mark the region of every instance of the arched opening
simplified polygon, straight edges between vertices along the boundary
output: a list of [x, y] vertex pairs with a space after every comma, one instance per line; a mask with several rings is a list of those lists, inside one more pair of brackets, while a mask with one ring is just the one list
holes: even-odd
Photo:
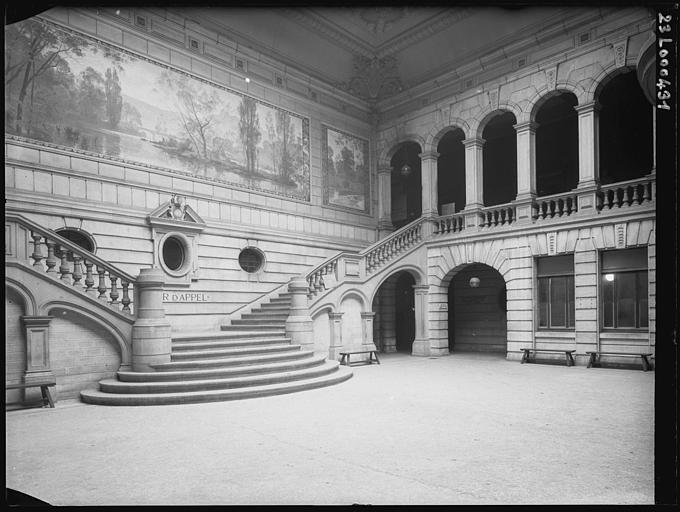
[[634, 71], [630, 70], [615, 77], [605, 84], [597, 98], [601, 108], [599, 115], [599, 168], [601, 185], [640, 178], [650, 173], [653, 165], [653, 107], [648, 103]]
[[[7, 383], [18, 383], [22, 381], [26, 367], [26, 338], [25, 329], [20, 317], [26, 314], [27, 309], [23, 297], [11, 287], [6, 286], [5, 301], [5, 378]], [[19, 390], [7, 391], [7, 400], [11, 402], [21, 399], [21, 394]]]
[[517, 192], [517, 160], [516, 131], [514, 127], [516, 120], [515, 116], [510, 112], [505, 112], [492, 118], [486, 125], [481, 136], [485, 141], [483, 149], [483, 200], [485, 206], [490, 206], [508, 203], [516, 199]]
[[437, 149], [439, 155], [437, 163], [438, 211], [440, 215], [444, 215], [457, 212], [463, 209], [466, 203], [465, 188], [465, 149], [463, 143], [466, 134], [458, 128], [446, 133], [439, 142]]
[[577, 186], [579, 178], [578, 160], [579, 156], [578, 139], [578, 116], [574, 107], [579, 103], [574, 93], [562, 92], [548, 99], [539, 109], [536, 115], [536, 121], [538, 125], [536, 132], [536, 187], [538, 196], [545, 196], [570, 191]]
[[375, 314], [374, 325], [374, 341], [379, 350], [383, 352], [397, 352], [412, 353], [412, 347], [415, 336], [415, 297], [413, 287], [416, 283], [414, 278], [408, 271], [401, 271], [391, 276], [382, 283], [375, 295], [372, 306], [372, 310]]
[[422, 209], [421, 180], [421, 162], [420, 158], [421, 148], [417, 142], [402, 142], [390, 161], [392, 169], [391, 184], [391, 220], [396, 230], [421, 216]]
[[459, 267], [451, 279], [448, 289], [448, 331], [450, 352], [486, 352], [507, 353], [507, 314], [505, 281], [499, 272], [487, 265], [475, 263]]

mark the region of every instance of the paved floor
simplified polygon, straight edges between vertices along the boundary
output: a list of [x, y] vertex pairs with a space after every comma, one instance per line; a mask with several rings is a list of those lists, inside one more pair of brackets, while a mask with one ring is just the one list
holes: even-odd
[[393, 354], [381, 356], [382, 365], [354, 367], [354, 378], [336, 386], [294, 394], [232, 402], [154, 407], [111, 407], [87, 405], [74, 401], [58, 402], [57, 408], [14, 411], [6, 413], [6, 485], [54, 505], [321, 504], [551, 504], [566, 503], [653, 504], [653, 432], [654, 372], [532, 364], [523, 365], [494, 355], [458, 354], [437, 360]]

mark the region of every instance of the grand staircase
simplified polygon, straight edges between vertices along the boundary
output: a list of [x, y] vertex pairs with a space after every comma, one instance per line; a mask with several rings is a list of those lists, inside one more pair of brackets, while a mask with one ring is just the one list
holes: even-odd
[[186, 333], [175, 333], [172, 338], [171, 362], [153, 365], [154, 372], [119, 371], [116, 379], [106, 379], [99, 382], [99, 390], [88, 390], [81, 392], [81, 399], [87, 403], [105, 405], [161, 405], [233, 400], [289, 393], [331, 385], [349, 379], [352, 375], [351, 370], [335, 361], [327, 361], [325, 356], [317, 355], [294, 344], [285, 335], [285, 321], [288, 316], [291, 301], [289, 293], [282, 293], [268, 302], [221, 327], [221, 331]]

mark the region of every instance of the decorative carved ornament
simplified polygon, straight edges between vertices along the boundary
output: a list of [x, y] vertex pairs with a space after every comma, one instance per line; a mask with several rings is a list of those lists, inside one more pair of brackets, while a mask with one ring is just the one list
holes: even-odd
[[627, 223], [620, 223], [615, 225], [615, 243], [617, 249], [625, 249], [627, 242]]
[[556, 88], [557, 70], [557, 66], [555, 66], [545, 70], [546, 76], [547, 89], [550, 91], [554, 90]]
[[546, 233], [548, 254], [549, 256], [553, 256], [556, 255], [557, 251], [557, 244], [556, 246], [557, 238], [557, 232], [548, 232], [550, 233]]
[[615, 64], [617, 68], [625, 66], [627, 53], [627, 39], [623, 40], [613, 44], [613, 48], [615, 57]]
[[348, 92], [366, 100], [376, 101], [395, 94], [403, 90], [403, 86], [398, 71], [396, 58], [392, 56], [381, 58], [375, 57], [371, 58], [360, 55], [354, 55], [353, 60], [353, 74], [348, 83], [339, 85]]
[[147, 218], [150, 225], [156, 227], [163, 226], [169, 228], [178, 229], [182, 231], [198, 232], [203, 231], [206, 225], [204, 221], [187, 202], [186, 197], [178, 195], [173, 195], [170, 200], [164, 203], [151, 212]]

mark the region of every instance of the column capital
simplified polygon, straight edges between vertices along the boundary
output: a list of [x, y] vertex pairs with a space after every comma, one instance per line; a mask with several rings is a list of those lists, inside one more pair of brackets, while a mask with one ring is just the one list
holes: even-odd
[[483, 146], [486, 141], [486, 140], [480, 137], [473, 137], [475, 138], [464, 139], [462, 142], [466, 148], [469, 147], [483, 147]]
[[425, 284], [420, 284], [422, 285], [413, 285], [412, 288], [414, 289], [414, 293], [418, 293], [421, 294], [425, 293], [429, 291], [429, 285]]
[[440, 155], [441, 154], [435, 151], [425, 151], [418, 154], [422, 161], [423, 160], [433, 159], [436, 160]]
[[578, 114], [587, 114], [592, 112], [596, 113], [600, 111], [602, 107], [600, 103], [596, 101], [586, 103], [577, 105], [574, 108]]
[[52, 316], [21, 316], [20, 318], [26, 327], [43, 327], [48, 326], [50, 322], [53, 318]]
[[385, 174], [390, 175], [393, 169], [394, 168], [388, 165], [379, 165], [377, 169], [377, 173], [380, 174]]
[[515, 128], [516, 132], [525, 132], [523, 131], [535, 132], [539, 125], [538, 123], [531, 121], [528, 121], [524, 122], [518, 123], [512, 126]]
[[371, 319], [375, 317], [375, 312], [371, 312], [361, 312], [360, 314], [362, 319]]
[[330, 320], [341, 320], [343, 315], [344, 315], [344, 312], [329, 312], [328, 315]]

